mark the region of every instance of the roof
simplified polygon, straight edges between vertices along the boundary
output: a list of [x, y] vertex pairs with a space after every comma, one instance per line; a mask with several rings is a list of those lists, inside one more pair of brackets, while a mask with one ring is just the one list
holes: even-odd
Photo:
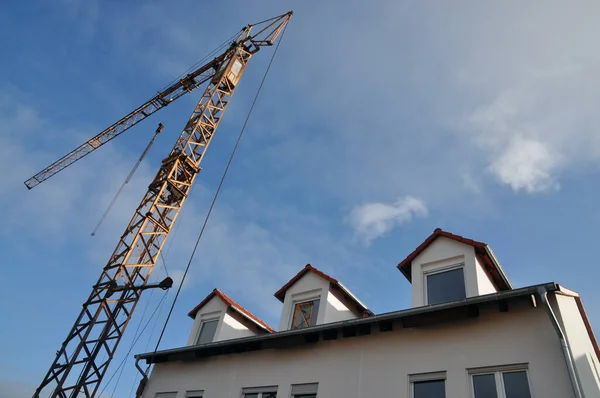
[[411, 273], [412, 261], [418, 256], [439, 237], [444, 237], [450, 239], [472, 246], [475, 250], [476, 257], [481, 264], [484, 270], [498, 291], [508, 290], [513, 288], [502, 268], [489, 246], [483, 242], [477, 241], [444, 231], [437, 227], [432, 234], [401, 262], [397, 266], [398, 268], [409, 281], [411, 281]]
[[309, 272], [312, 272], [317, 275], [326, 280], [334, 287], [340, 290], [344, 296], [352, 302], [356, 304], [357, 308], [360, 312], [369, 316], [374, 315], [372, 311], [363, 303], [340, 282], [336, 279], [319, 270], [310, 264], [308, 264], [273, 295], [283, 303], [285, 298], [285, 294], [289, 288], [290, 288], [305, 275]]
[[219, 289], [215, 288], [211, 293], [194, 308], [187, 314], [193, 319], [195, 319], [196, 315], [200, 309], [206, 305], [210, 300], [216, 296], [220, 298], [227, 306], [228, 309], [231, 309], [237, 312], [244, 317], [257, 325], [264, 330], [268, 332], [276, 332], [273, 328], [240, 305], [221, 291]]
[[480, 305], [497, 304], [499, 311], [510, 300], [529, 300], [543, 289], [548, 292], [555, 292], [561, 288], [555, 283], [548, 283], [468, 298], [453, 302], [407, 309], [374, 316], [318, 325], [307, 328], [289, 330], [254, 336], [209, 343], [204, 345], [188, 346], [179, 348], [141, 354], [134, 356], [139, 360], [146, 360], [147, 364], [184, 360], [195, 360], [199, 358], [268, 349], [285, 348], [322, 341], [368, 335], [373, 331], [385, 332], [400, 328], [428, 326], [442, 322], [478, 317]]

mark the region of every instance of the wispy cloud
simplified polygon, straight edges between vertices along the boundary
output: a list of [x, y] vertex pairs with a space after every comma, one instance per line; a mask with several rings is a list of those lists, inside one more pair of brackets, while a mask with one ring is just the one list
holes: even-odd
[[388, 204], [377, 202], [367, 203], [353, 208], [348, 217], [348, 221], [354, 229], [355, 237], [361, 240], [368, 246], [375, 239], [384, 236], [395, 227], [410, 221], [416, 217], [423, 217], [427, 216], [428, 212], [424, 202], [417, 198], [410, 196], [406, 196]]

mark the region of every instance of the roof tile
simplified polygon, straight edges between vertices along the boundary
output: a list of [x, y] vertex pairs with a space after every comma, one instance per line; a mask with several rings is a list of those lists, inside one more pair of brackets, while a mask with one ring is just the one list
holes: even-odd
[[484, 269], [498, 290], [508, 290], [512, 288], [502, 276], [502, 272], [498, 265], [488, 252], [486, 243], [467, 238], [445, 231], [440, 228], [436, 228], [432, 234], [402, 261], [396, 266], [410, 282], [412, 278], [411, 273], [412, 261], [426, 249], [433, 241], [439, 237], [445, 237], [474, 247], [477, 258], [482, 264]]
[[256, 322], [266, 330], [269, 332], [275, 332], [275, 329], [274, 329], [266, 323], [247, 310], [217, 288], [215, 288], [211, 293], [194, 308], [187, 314], [194, 320], [198, 311], [205, 305], [214, 297], [217, 296], [226, 304], [228, 308], [232, 308], [237, 311], [242, 315]]

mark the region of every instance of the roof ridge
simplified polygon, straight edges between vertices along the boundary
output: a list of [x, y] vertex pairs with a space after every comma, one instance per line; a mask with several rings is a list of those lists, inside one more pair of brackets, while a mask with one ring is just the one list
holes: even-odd
[[491, 250], [487, 243], [468, 238], [443, 230], [438, 227], [414, 250], [403, 260], [396, 266], [410, 282], [412, 279], [411, 271], [412, 263], [433, 241], [439, 237], [444, 237], [450, 239], [472, 246], [475, 250], [476, 254], [484, 263], [484, 270], [493, 274], [489, 275], [493, 282], [499, 290], [511, 289], [512, 287], [494, 256], [490, 254]]
[[338, 280], [334, 278], [322, 271], [313, 266], [312, 264], [308, 263], [294, 276], [276, 292], [275, 291], [274, 295], [280, 302], [284, 302], [285, 292], [294, 284], [308, 272], [311, 271], [330, 282], [330, 283], [337, 284]]
[[281, 302], [284, 302], [286, 291], [307, 273], [312, 272], [329, 282], [333, 286], [342, 290], [345, 295], [347, 296], [360, 307], [360, 311], [365, 312], [370, 315], [373, 315], [372, 311], [363, 303], [337, 279], [316, 268], [312, 264], [308, 263], [293, 277], [273, 295]]
[[188, 316], [195, 318], [196, 313], [215, 296], [217, 296], [223, 301], [224, 301], [228, 308], [233, 307], [242, 315], [257, 323], [265, 329], [270, 332], [275, 332], [276, 330], [255, 315], [251, 312], [242, 306], [219, 289], [215, 287], [204, 300], [188, 313]]

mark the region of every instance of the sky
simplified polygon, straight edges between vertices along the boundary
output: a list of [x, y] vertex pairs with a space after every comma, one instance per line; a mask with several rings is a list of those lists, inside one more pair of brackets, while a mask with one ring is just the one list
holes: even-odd
[[[596, 287], [600, 272], [593, 254], [600, 222], [600, 111], [599, 3], [594, 1], [386, 1], [325, 0], [240, 2], [146, 1], [56, 0], [5, 3], [0, 9], [0, 197], [4, 221], [0, 226], [0, 249], [3, 254], [0, 297], [0, 397], [29, 397], [45, 374], [161, 161], [168, 154], [202, 92], [197, 90], [157, 113], [92, 154], [29, 192], [22, 182], [138, 106], [244, 26], [291, 10], [295, 12], [276, 56], [160, 344], [160, 349], [184, 346], [193, 321], [186, 314], [216, 286], [272, 326], [277, 325], [282, 305], [272, 295], [308, 262], [340, 280], [377, 314], [410, 307], [410, 284], [395, 267], [437, 227], [490, 244], [515, 287], [554, 281], [580, 293], [595, 332], [600, 331], [600, 293]], [[164, 250], [164, 262], [154, 270], [156, 281], [168, 274], [179, 283], [212, 198], [273, 50], [265, 49], [253, 56], [204, 160], [203, 169]], [[175, 294], [145, 292], [105, 380], [103, 397], [129, 397], [138, 380], [132, 355], [153, 349]], [[159, 121], [166, 127], [94, 238], [89, 235], [152, 136]]]

